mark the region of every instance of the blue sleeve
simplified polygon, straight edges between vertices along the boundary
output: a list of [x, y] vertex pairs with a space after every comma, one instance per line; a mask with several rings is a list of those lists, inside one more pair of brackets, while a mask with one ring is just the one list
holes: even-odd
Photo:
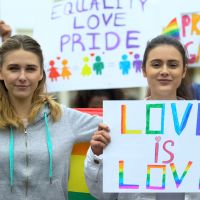
[[192, 90], [194, 97], [193, 95], [194, 99], [199, 100], [200, 100], [200, 84], [196, 83], [193, 83], [192, 86]]

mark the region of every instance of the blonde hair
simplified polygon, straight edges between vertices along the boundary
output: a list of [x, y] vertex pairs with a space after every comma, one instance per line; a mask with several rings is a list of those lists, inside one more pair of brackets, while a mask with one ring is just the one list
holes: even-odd
[[[39, 112], [43, 107], [47, 103], [50, 109], [50, 114], [51, 118], [54, 122], [59, 120], [62, 114], [60, 106], [54, 99], [53, 97], [46, 94], [46, 89], [45, 85], [46, 81], [46, 75], [44, 70], [43, 57], [42, 51], [40, 45], [32, 38], [28, 36], [24, 35], [16, 35], [11, 37], [4, 42], [0, 48], [0, 67], [1, 69], [4, 62], [4, 59], [7, 54], [8, 53], [14, 50], [22, 49], [33, 53], [38, 57], [43, 75], [43, 77], [41, 81], [39, 81], [38, 86], [33, 94], [31, 111], [28, 117], [28, 122], [33, 122]], [[16, 127], [14, 128], [20, 129], [24, 128], [23, 122], [22, 121], [18, 116], [13, 105], [11, 103], [9, 99], [8, 93], [4, 83], [4, 81], [0, 81], [0, 117], [1, 115], [0, 124], [0, 128], [4, 129], [5, 128], [9, 126]]]

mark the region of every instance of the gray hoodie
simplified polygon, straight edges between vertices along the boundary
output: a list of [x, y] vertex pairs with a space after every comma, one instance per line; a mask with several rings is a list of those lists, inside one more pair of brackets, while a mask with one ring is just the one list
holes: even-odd
[[92, 135], [96, 130], [101, 118], [93, 116], [62, 106], [63, 115], [59, 121], [54, 123], [51, 120], [49, 116], [50, 112], [48, 108], [44, 108], [38, 115], [33, 123], [28, 125], [24, 133], [10, 127], [5, 130], [0, 130], [0, 200], [63, 200], [68, 199], [67, 192], [68, 194], [68, 184], [70, 161], [70, 156], [72, 149], [74, 143], [82, 141], [89, 141]]

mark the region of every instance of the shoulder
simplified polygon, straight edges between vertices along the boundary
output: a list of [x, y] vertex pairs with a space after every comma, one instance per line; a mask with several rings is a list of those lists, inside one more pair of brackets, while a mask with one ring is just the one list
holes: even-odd
[[200, 100], [200, 84], [198, 83], [193, 83], [192, 86], [192, 90], [194, 97], [194, 99]]
[[200, 84], [198, 83], [193, 83], [192, 86], [194, 89], [200, 89]]
[[179, 96], [177, 96], [177, 100], [187, 100]]
[[88, 118], [94, 117], [94, 115], [89, 114], [85, 112], [80, 111], [74, 108], [70, 108], [62, 104], [60, 105], [63, 115], [63, 117], [67, 117], [68, 119], [71, 118], [86, 118], [90, 117]]
[[69, 119], [69, 117], [77, 114], [77, 111], [75, 109], [67, 107], [66, 105], [60, 104], [61, 111], [62, 113], [62, 117], [65, 117], [63, 118], [68, 117]]

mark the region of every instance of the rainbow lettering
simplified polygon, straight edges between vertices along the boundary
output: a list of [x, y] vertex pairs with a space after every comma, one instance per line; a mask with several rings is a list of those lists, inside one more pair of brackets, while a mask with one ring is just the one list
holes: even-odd
[[183, 116], [182, 119], [180, 126], [179, 123], [176, 107], [176, 104], [174, 103], [172, 103], [171, 106], [173, 118], [175, 130], [178, 135], [180, 135], [185, 127], [187, 123], [188, 118], [192, 108], [192, 105], [193, 104], [189, 103], [188, 104], [185, 111]]
[[127, 130], [127, 124], [126, 109], [126, 105], [122, 105], [121, 108], [121, 133], [124, 134], [141, 134], [142, 132], [142, 130]]
[[[148, 165], [147, 168], [147, 172], [146, 187], [148, 189], [163, 190], [165, 189], [166, 171], [166, 165]], [[162, 186], [151, 186], [150, 183], [151, 176], [150, 178], [151, 169], [154, 168], [161, 169], [163, 170], [162, 181]]]
[[124, 161], [120, 160], [119, 163], [119, 188], [122, 189], [138, 189], [139, 187], [139, 185], [136, 185], [124, 184]]
[[[165, 109], [165, 105], [163, 104], [147, 104], [146, 107], [146, 134], [164, 134], [164, 121]], [[161, 112], [161, 130], [150, 130], [150, 112], [151, 108], [158, 108], [162, 109]]]
[[196, 135], [198, 135], [199, 137], [200, 133], [200, 105], [198, 102], [198, 106], [197, 119], [196, 131]]
[[179, 180], [175, 165], [173, 164], [175, 163], [170, 163], [170, 165], [173, 175], [176, 185], [177, 189], [178, 188], [186, 175], [192, 164], [192, 163], [193, 162], [189, 161], [180, 179]]

